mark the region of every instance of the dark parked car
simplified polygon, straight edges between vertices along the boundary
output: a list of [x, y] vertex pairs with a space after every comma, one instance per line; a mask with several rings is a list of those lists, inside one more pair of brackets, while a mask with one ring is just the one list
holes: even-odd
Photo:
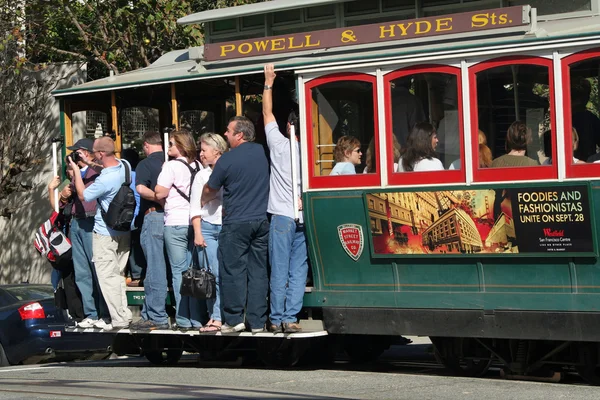
[[109, 356], [114, 334], [107, 333], [86, 333], [66, 332], [65, 327], [69, 325], [74, 326], [74, 322], [69, 319], [66, 311], [56, 308], [54, 302], [54, 291], [50, 285], [17, 284], [13, 285], [0, 285], [0, 366], [47, 361], [68, 360], [87, 357], [98, 354]]

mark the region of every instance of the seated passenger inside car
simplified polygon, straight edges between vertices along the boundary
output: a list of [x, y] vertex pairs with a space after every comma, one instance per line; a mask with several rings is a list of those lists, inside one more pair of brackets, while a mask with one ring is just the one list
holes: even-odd
[[[487, 168], [491, 166], [492, 162], [492, 156], [491, 149], [487, 145], [487, 138], [484, 132], [478, 129], [479, 161], [479, 168]], [[460, 169], [461, 162], [460, 158], [452, 162], [452, 163], [448, 169], [451, 170], [455, 170]]]
[[361, 159], [362, 153], [360, 149], [360, 142], [356, 137], [345, 135], [338, 140], [334, 150], [335, 165], [329, 175], [341, 175], [356, 174], [356, 166], [361, 164]]
[[[366, 164], [363, 173], [377, 173], [377, 157], [375, 157], [375, 144], [374, 138], [370, 141], [365, 160]], [[397, 171], [398, 167], [398, 163], [400, 156], [401, 147], [399, 142], [395, 135], [392, 135], [393, 145], [393, 149], [394, 171]]]
[[398, 172], [413, 171], [430, 171], [445, 170], [442, 162], [437, 158], [436, 149], [438, 142], [436, 131], [430, 123], [426, 122], [420, 122], [415, 125], [408, 138], [406, 147], [402, 149], [401, 156], [398, 163]]
[[[545, 156], [548, 157], [542, 164], [545, 165], [552, 165], [552, 137], [551, 130], [546, 130], [543, 135], [543, 148]], [[574, 154], [576, 153], [579, 145], [579, 136], [577, 131], [573, 126], [572, 131], [572, 149]], [[574, 156], [572, 156], [572, 164], [585, 164], [586, 162], [578, 159]]]
[[507, 130], [506, 141], [506, 148], [507, 154], [494, 159], [491, 165], [492, 168], [501, 167], [514, 167], [535, 166], [539, 165], [538, 161], [531, 158], [526, 155], [527, 147], [532, 141], [532, 132], [523, 121], [514, 121]]

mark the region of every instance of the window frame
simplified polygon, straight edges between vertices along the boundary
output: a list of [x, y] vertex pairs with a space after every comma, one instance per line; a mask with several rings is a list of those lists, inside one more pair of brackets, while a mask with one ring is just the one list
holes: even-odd
[[[553, 60], [539, 56], [524, 55], [520, 56], [511, 56], [489, 59], [470, 66], [468, 70], [469, 84], [471, 131], [472, 165], [473, 182], [477, 183], [486, 182], [500, 182], [542, 180], [558, 180], [558, 166], [556, 161], [551, 165], [546, 165], [522, 167], [479, 168], [478, 117], [477, 87], [476, 74], [493, 68], [514, 65], [534, 65], [546, 67], [548, 71], [550, 126], [552, 133], [552, 159], [557, 161], [556, 136], [556, 111]], [[522, 173], [525, 169], [527, 174]]]
[[[563, 102], [562, 106], [563, 110], [564, 138], [565, 155], [573, 153], [572, 138], [572, 133], [570, 127], [572, 127], [571, 102], [571, 92], [570, 88], [571, 84], [570, 66], [575, 63], [588, 60], [594, 58], [600, 58], [600, 48], [596, 47], [597, 48], [587, 49], [562, 58], [561, 63], [563, 94]], [[600, 177], [600, 163], [587, 163], [587, 159], [585, 164], [573, 164], [572, 157], [565, 157], [565, 166], [566, 178], [596, 178]]]
[[[464, 138], [464, 129], [463, 106], [462, 85], [461, 68], [456, 66], [432, 64], [424, 64], [422, 65], [415, 65], [389, 72], [384, 76], [385, 116], [386, 123], [387, 161], [388, 183], [395, 186], [406, 185], [421, 185], [425, 182], [429, 184], [460, 183], [464, 183], [466, 178]], [[394, 172], [393, 151], [392, 112], [391, 86], [390, 84], [392, 80], [405, 76], [424, 73], [442, 73], [455, 76], [457, 84], [457, 108], [459, 124], [459, 139], [461, 158], [461, 169], [455, 170], [450, 170], [446, 169], [438, 171], [398, 172]]]
[[[318, 77], [306, 82], [304, 86], [306, 114], [306, 123], [307, 131], [306, 135], [308, 168], [308, 177], [309, 189], [326, 189], [366, 187], [381, 186], [382, 182], [380, 171], [366, 174], [358, 173], [354, 175], [318, 176], [314, 174], [315, 157], [314, 154], [316, 144], [313, 135], [312, 94], [312, 89], [322, 85], [334, 82], [349, 81], [353, 81], [366, 82], [372, 84], [373, 96], [374, 132], [375, 150], [378, 154], [380, 150], [379, 131], [379, 121], [377, 95], [377, 77], [366, 73], [354, 72], [344, 72], [342, 73], [336, 73]], [[367, 154], [363, 154], [364, 161]]]

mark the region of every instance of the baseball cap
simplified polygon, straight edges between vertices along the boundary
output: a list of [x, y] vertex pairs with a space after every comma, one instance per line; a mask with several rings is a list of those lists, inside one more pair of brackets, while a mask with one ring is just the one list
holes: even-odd
[[93, 150], [93, 145], [94, 141], [90, 139], [85, 138], [79, 140], [72, 146], [67, 147], [67, 149], [74, 151], [80, 149], [86, 150], [92, 152]]

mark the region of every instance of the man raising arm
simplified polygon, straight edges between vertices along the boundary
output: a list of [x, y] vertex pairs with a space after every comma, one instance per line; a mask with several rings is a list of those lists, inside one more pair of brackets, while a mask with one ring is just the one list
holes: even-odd
[[[298, 156], [299, 154], [298, 138], [291, 135], [291, 126], [296, 123], [295, 113], [290, 114], [286, 128], [286, 135], [281, 134], [272, 110], [272, 93], [276, 75], [273, 64], [267, 64], [264, 68], [265, 82], [263, 94], [263, 115], [268, 146], [270, 151], [270, 191], [267, 211], [271, 214], [271, 228], [269, 236], [269, 259], [271, 267], [270, 286], [270, 331], [292, 333], [302, 331], [297, 319], [297, 314], [301, 311], [308, 269], [306, 240], [302, 216], [299, 212], [299, 221], [295, 221], [295, 209], [298, 205], [294, 197], [291, 159], [291, 146]], [[300, 193], [301, 185], [299, 176], [296, 177], [297, 193]], [[297, 163], [295, 171], [300, 171], [298, 157], [294, 157]]]

